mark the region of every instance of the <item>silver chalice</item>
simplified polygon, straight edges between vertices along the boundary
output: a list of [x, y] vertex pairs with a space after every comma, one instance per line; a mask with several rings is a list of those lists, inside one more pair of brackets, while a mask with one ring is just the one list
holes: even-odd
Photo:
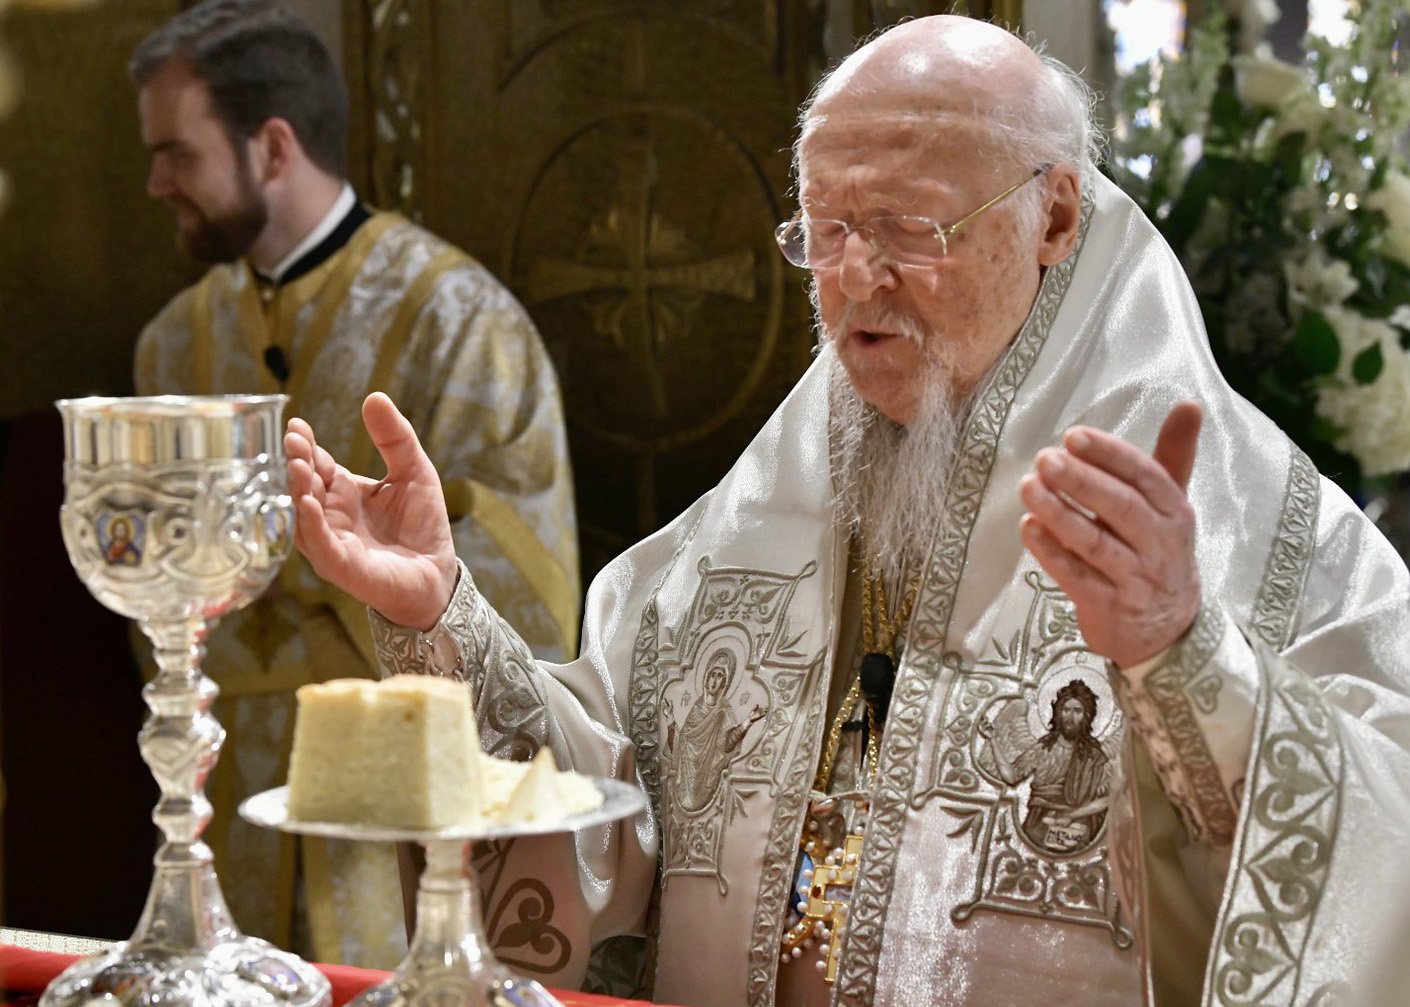
[[228, 910], [202, 834], [212, 814], [203, 788], [224, 740], [224, 730], [209, 711], [219, 688], [200, 671], [206, 636], [220, 617], [249, 603], [268, 587], [291, 549], [294, 519], [282, 451], [282, 410], [287, 397], [277, 396], [94, 398], [60, 401], [66, 452], [62, 534], [72, 565], [89, 589], [106, 607], [135, 620], [154, 645], [159, 674], [143, 689], [151, 713], [139, 735], [141, 752], [163, 794], [152, 815], [164, 836], [144, 911], [131, 938], [108, 952], [76, 963], [54, 980], [43, 994], [40, 1007], [72, 1007], [99, 1001], [114, 1007], [327, 1007], [330, 985], [317, 969], [265, 941], [241, 934]]

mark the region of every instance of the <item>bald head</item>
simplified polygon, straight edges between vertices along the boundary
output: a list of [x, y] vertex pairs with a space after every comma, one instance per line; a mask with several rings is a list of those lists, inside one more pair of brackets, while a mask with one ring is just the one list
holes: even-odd
[[929, 118], [954, 116], [1009, 119], [1014, 106], [1041, 87], [1044, 66], [1036, 54], [1014, 35], [991, 24], [968, 17], [939, 15], [910, 21], [888, 31], [853, 53], [823, 83], [805, 114], [804, 129], [829, 116], [892, 114], [925, 116]]
[[931, 389], [945, 385], [959, 396], [971, 392], [1024, 324], [1045, 269], [1066, 258], [1075, 246], [1080, 220], [1080, 179], [1089, 167], [1087, 91], [1075, 75], [1001, 28], [966, 17], [936, 16], [903, 23], [859, 49], [822, 83], [803, 113], [797, 155], [799, 192], [808, 247], [821, 250], [812, 271], [819, 321], [860, 397], [898, 424], [909, 425]]
[[1059, 61], [1035, 51], [1022, 40], [998, 26], [969, 17], [939, 15], [908, 21], [887, 31], [853, 53], [821, 83], [802, 112], [800, 140], [827, 123], [851, 119], [863, 120], [916, 121], [913, 142], [932, 143], [953, 130], [966, 134], [965, 144], [978, 144], [976, 152], [1001, 175], [1025, 164], [1069, 163], [1080, 176], [1095, 165], [1099, 152], [1099, 133], [1093, 119], [1093, 95], [1079, 76]]

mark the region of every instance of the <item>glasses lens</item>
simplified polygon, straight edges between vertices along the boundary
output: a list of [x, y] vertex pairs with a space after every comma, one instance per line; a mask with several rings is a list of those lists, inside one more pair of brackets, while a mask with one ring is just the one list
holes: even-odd
[[805, 235], [802, 223], [797, 217], [779, 225], [776, 229], [775, 238], [786, 260], [795, 266], [806, 267], [808, 264]]
[[935, 221], [923, 217], [899, 215], [874, 217], [868, 224], [877, 241], [894, 261], [909, 264], [930, 264], [946, 255], [946, 244], [944, 236]]
[[810, 268], [831, 265], [837, 261], [844, 246], [848, 231], [847, 226], [839, 221], [799, 217], [780, 225], [776, 231], [776, 239], [786, 259], [794, 265]]
[[[895, 262], [918, 265], [929, 265], [945, 257], [947, 251], [945, 235], [934, 220], [917, 216], [883, 215], [871, 219], [859, 226], [872, 246]], [[807, 268], [830, 267], [840, 262], [849, 235], [853, 229], [844, 222], [830, 219], [799, 217], [779, 225], [774, 235], [786, 259], [792, 264]]]
[[832, 265], [839, 260], [846, 243], [849, 232], [848, 226], [840, 221], [821, 218], [805, 218], [807, 230], [806, 242], [808, 264], [815, 267]]

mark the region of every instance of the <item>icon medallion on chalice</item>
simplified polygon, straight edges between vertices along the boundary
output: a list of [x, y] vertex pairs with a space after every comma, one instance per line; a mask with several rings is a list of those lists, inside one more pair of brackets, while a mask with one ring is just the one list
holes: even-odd
[[140, 749], [162, 792], [152, 816], [163, 835], [145, 908], [131, 938], [110, 951], [76, 963], [54, 980], [41, 998], [41, 1007], [72, 1007], [97, 1001], [117, 1007], [327, 1007], [330, 984], [315, 968], [264, 940], [241, 935], [227, 907], [202, 834], [212, 815], [203, 787], [221, 749], [225, 732], [209, 711], [219, 688], [200, 671], [205, 639], [219, 618], [253, 601], [268, 587], [291, 549], [294, 517], [283, 458], [281, 413], [287, 397], [277, 396], [93, 398], [59, 401], [65, 436], [65, 502], [61, 510], [62, 536], [76, 573], [103, 605], [137, 621], [154, 646], [159, 673], [143, 690], [151, 713], [139, 735]]

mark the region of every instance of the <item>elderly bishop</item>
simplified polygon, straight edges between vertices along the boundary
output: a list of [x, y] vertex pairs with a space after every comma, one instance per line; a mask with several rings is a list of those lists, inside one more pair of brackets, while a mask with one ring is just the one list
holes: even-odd
[[1372, 872], [1410, 857], [1410, 583], [1404, 563], [1349, 501], [1272, 424], [1229, 390], [1211, 359], [1197, 304], [1178, 262], [1137, 208], [1094, 169], [1090, 95], [1072, 73], [991, 24], [945, 16], [909, 21], [864, 45], [824, 81], [803, 113], [796, 160], [801, 209], [777, 231], [784, 256], [811, 272], [822, 346], [819, 358], [723, 480], [668, 527], [617, 558], [589, 590], [580, 659], [564, 667], [538, 664], [457, 563], [437, 507], [439, 479], [389, 399], [370, 397], [363, 419], [387, 462], [390, 483], [375, 484], [338, 465], [299, 421], [286, 438], [299, 509], [298, 542], [318, 571], [370, 605], [386, 671], [461, 675], [476, 698], [486, 745], [544, 744], [578, 770], [639, 781], [653, 799], [649, 817], [519, 857], [516, 867], [553, 894], [549, 930], [562, 945], [566, 980], [583, 973], [592, 945], [621, 934], [643, 936], [655, 998], [671, 1003], [776, 1005], [1322, 1003], [1360, 981], [1383, 936]]

